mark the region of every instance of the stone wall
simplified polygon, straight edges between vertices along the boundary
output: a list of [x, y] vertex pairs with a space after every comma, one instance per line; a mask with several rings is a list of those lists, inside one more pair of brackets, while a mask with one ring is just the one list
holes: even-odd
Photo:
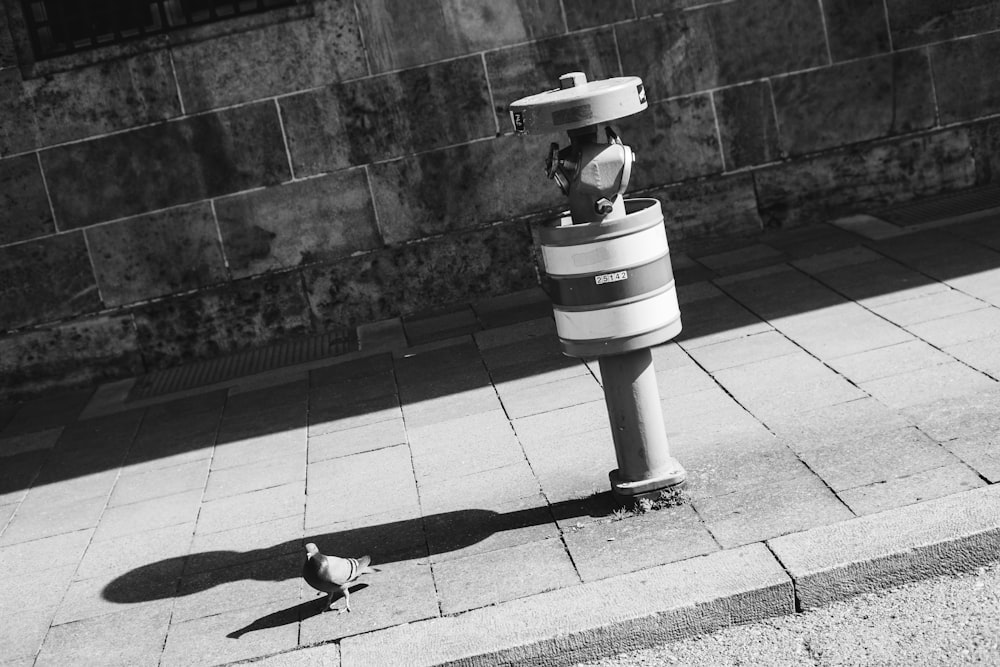
[[632, 189], [663, 199], [674, 247], [709, 236], [746, 235], [990, 182], [1000, 165], [1000, 0], [318, 0], [302, 0], [292, 8], [91, 52], [33, 63], [16, 0], [0, 2], [0, 113], [0, 391], [92, 381], [135, 373], [264, 343], [522, 289], [536, 284], [529, 226], [562, 205], [556, 188], [540, 176], [540, 164], [551, 137], [512, 137], [504, 106], [517, 97], [553, 87], [560, 73], [581, 69], [594, 79], [626, 74], [644, 78], [651, 109], [621, 123], [620, 132], [640, 156]]

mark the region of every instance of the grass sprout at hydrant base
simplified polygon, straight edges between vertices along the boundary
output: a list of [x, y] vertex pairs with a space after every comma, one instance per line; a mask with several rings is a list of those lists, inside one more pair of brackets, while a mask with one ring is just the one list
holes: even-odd
[[687, 503], [691, 500], [685, 490], [678, 486], [662, 490], [653, 498], [644, 497], [637, 500], [629, 507], [618, 508], [612, 512], [612, 520], [618, 521], [631, 516], [636, 516], [664, 508], [679, 506]]

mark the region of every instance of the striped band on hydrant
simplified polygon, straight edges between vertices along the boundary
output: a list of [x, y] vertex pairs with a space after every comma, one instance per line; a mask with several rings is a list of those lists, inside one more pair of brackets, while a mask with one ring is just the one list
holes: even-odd
[[616, 220], [572, 225], [567, 217], [538, 229], [544, 268], [543, 286], [552, 301], [556, 328], [565, 354], [578, 358], [623, 353], [668, 341], [681, 331], [680, 315], [660, 202], [654, 198], [625, 200], [626, 215]]

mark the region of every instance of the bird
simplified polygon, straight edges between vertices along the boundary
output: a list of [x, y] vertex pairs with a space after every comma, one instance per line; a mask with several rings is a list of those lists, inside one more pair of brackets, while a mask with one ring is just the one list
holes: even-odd
[[333, 604], [336, 593], [342, 593], [347, 606], [337, 613], [350, 612], [349, 585], [362, 575], [378, 572], [378, 569], [370, 566], [370, 557], [366, 555], [360, 558], [346, 558], [323, 555], [314, 543], [307, 543], [305, 547], [307, 556], [302, 571], [302, 576], [311, 587], [328, 594], [324, 610], [333, 609]]

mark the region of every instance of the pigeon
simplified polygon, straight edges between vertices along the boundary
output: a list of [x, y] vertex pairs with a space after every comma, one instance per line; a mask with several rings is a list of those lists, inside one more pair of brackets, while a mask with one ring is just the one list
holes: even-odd
[[351, 612], [349, 597], [349, 585], [362, 575], [380, 571], [370, 566], [370, 557], [366, 555], [357, 559], [323, 555], [314, 543], [309, 543], [305, 545], [307, 557], [302, 570], [302, 576], [309, 585], [322, 592], [329, 593], [325, 609], [332, 609], [336, 593], [341, 592], [345, 598], [346, 606], [337, 613]]

